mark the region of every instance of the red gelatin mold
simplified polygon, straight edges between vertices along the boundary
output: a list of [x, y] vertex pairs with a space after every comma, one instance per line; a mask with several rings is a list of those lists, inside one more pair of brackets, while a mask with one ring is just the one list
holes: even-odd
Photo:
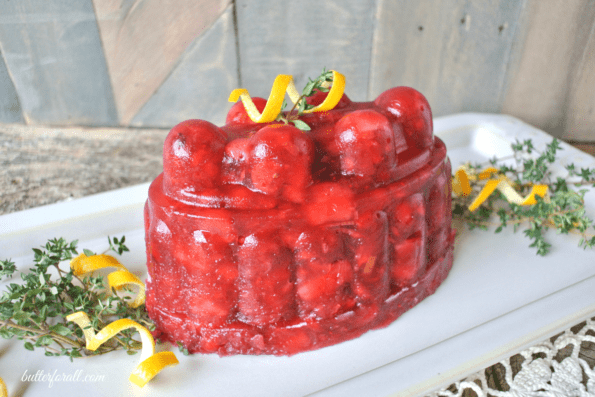
[[[230, 354], [263, 354], [290, 355], [342, 342], [388, 324], [436, 290], [452, 267], [454, 234], [451, 229], [450, 165], [443, 142], [433, 136], [431, 111], [427, 101], [416, 89], [398, 87], [385, 91], [374, 102], [354, 103], [344, 96], [332, 111], [302, 115], [301, 119], [312, 128], [307, 132], [276, 122], [258, 125], [249, 119], [240, 101], [232, 107], [223, 128], [201, 120], [189, 120], [176, 125], [166, 138], [164, 149], [164, 172], [152, 183], [145, 209], [145, 221], [148, 273], [146, 307], [156, 326], [156, 337], [183, 344], [190, 352]], [[320, 104], [326, 94], [318, 93], [309, 99]], [[261, 112], [266, 100], [253, 98]]]

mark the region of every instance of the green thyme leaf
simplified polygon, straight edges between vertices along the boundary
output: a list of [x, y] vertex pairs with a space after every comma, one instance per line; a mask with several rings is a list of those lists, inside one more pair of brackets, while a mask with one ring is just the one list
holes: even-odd
[[315, 80], [308, 79], [308, 82], [302, 91], [302, 94], [292, 108], [286, 114], [282, 111], [285, 107], [285, 102], [280, 113], [275, 120], [284, 122], [286, 124], [293, 123], [298, 128], [304, 131], [309, 131], [310, 127], [304, 122], [300, 122], [299, 117], [303, 115], [305, 111], [314, 108], [315, 106], [307, 103], [306, 98], [314, 95], [317, 91], [326, 92], [330, 90], [325, 86], [329, 83], [332, 83], [333, 72], [323, 68], [322, 72]]
[[293, 120], [290, 120], [290, 122], [294, 124], [296, 128], [297, 128], [303, 131], [309, 131], [312, 129], [306, 123], [301, 120], [297, 119]]
[[[154, 325], [149, 318], [143, 305], [137, 308], [131, 308], [128, 304], [129, 297], [106, 292], [107, 283], [103, 276], [91, 276], [80, 279], [73, 275], [68, 262], [77, 254], [77, 240], [69, 242], [62, 238], [49, 239], [43, 247], [33, 249], [33, 267], [21, 274], [21, 283], [10, 283], [0, 298], [0, 337], [7, 339], [17, 338], [24, 341], [25, 348], [32, 351], [36, 346], [45, 349], [45, 356], [66, 356], [72, 359], [91, 354], [101, 354], [120, 349], [135, 353], [143, 345], [134, 338], [134, 332], [124, 333], [105, 343], [95, 353], [85, 350], [86, 343], [82, 330], [74, 323], [66, 321], [65, 317], [78, 310], [86, 311], [96, 331], [119, 318], [128, 318], [154, 329]], [[120, 254], [129, 250], [125, 244], [126, 238], [108, 237], [110, 249]], [[0, 277], [12, 277], [16, 270], [15, 263], [9, 260], [0, 261]], [[88, 255], [94, 255], [93, 251], [83, 250]]]
[[188, 356], [189, 354], [188, 348], [187, 350], [182, 343], [178, 341], [176, 343], [179, 349], [182, 354]]
[[10, 260], [3, 260], [5, 261], [0, 261], [0, 279], [1, 281], [4, 277], [8, 277], [12, 278], [12, 276], [16, 270], [16, 268], [15, 263]]
[[129, 248], [124, 244], [125, 242], [125, 236], [123, 236], [119, 241], [117, 237], [113, 237], [113, 241], [108, 235], [108, 242], [110, 246], [110, 250], [111, 250], [121, 255], [125, 252], [129, 252]]
[[[545, 184], [550, 188], [547, 200], [536, 197], [537, 204], [530, 206], [522, 206], [510, 203], [498, 192], [492, 194], [474, 213], [467, 210], [474, 196], [481, 190], [485, 181], [472, 181], [472, 194], [466, 197], [460, 196], [453, 197], [452, 211], [453, 218], [463, 220], [471, 230], [478, 228], [486, 231], [490, 225], [495, 227], [495, 233], [499, 233], [510, 224], [515, 232], [522, 225], [527, 225], [523, 233], [531, 242], [529, 246], [536, 249], [537, 255], [546, 255], [553, 246], [546, 239], [546, 229], [555, 229], [558, 234], [576, 234], [580, 236], [578, 246], [584, 248], [595, 248], [595, 237], [592, 220], [586, 215], [584, 204], [585, 190], [576, 187], [595, 184], [595, 169], [582, 168], [579, 172], [574, 164], [565, 165], [568, 174], [565, 178], [559, 177], [553, 180], [550, 167], [556, 160], [556, 156], [562, 148], [558, 139], [553, 139], [540, 154], [533, 144], [531, 139], [521, 142], [517, 140], [511, 145], [516, 166], [498, 164], [509, 158], [501, 159], [493, 158], [486, 163], [498, 168], [500, 172], [515, 182], [521, 194], [526, 195], [534, 184]], [[477, 171], [485, 168], [485, 164], [468, 164], [469, 168]], [[500, 221], [497, 223], [492, 222], [495, 217]]]

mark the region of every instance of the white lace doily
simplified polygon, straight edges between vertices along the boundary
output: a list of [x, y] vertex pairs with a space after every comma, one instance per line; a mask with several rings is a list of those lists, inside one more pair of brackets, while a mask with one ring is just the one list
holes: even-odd
[[[505, 372], [504, 377], [506, 385], [501, 385], [501, 390], [492, 388], [484, 370], [472, 375], [461, 381], [455, 383], [448, 388], [432, 393], [427, 397], [465, 397], [470, 396], [485, 397], [489, 396], [500, 397], [595, 397], [595, 371], [581, 356], [582, 343], [587, 342], [595, 343], [595, 318], [586, 321], [585, 325], [577, 332], [573, 332], [574, 327], [549, 340], [527, 349], [521, 352], [522, 359], [521, 368], [514, 373], [510, 358], [499, 363]], [[560, 360], [560, 356], [566, 357]]]

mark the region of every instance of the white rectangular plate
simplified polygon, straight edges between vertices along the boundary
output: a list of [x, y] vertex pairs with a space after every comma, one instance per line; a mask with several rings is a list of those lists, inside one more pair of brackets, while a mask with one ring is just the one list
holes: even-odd
[[[578, 237], [547, 234], [554, 247], [547, 257], [537, 257], [524, 236], [506, 229], [501, 233], [461, 230], [456, 244], [454, 266], [449, 276], [436, 292], [386, 328], [369, 332], [356, 340], [290, 357], [250, 356], [219, 357], [215, 355], [178, 356], [181, 365], [166, 369], [142, 389], [130, 384], [127, 378], [139, 359], [121, 352], [69, 362], [67, 358], [47, 358], [39, 348], [33, 352], [26, 351], [18, 340], [0, 341], [0, 376], [6, 381], [10, 394], [26, 391], [26, 395], [80, 396], [83, 389], [86, 396], [128, 395], [149, 396], [241, 395], [246, 396], [352, 396], [420, 395], [458, 379], [595, 314], [595, 252], [577, 248]], [[133, 272], [146, 277], [142, 210], [149, 184], [145, 184], [80, 199], [0, 216], [0, 259], [12, 258], [20, 269], [32, 267], [31, 248], [45, 243], [48, 238], [61, 237], [80, 240], [79, 247], [102, 252], [107, 246], [106, 236], [125, 235], [131, 251], [120, 259]], [[506, 115], [462, 114], [435, 119], [435, 133], [445, 141], [454, 167], [466, 160], [479, 161], [511, 155], [510, 142], [531, 139], [539, 150], [552, 140], [547, 134]], [[595, 167], [595, 159], [563, 143], [560, 166], [573, 161], [578, 167]], [[591, 191], [585, 196], [589, 217], [595, 217], [595, 192]], [[35, 381], [27, 381], [27, 375], [38, 375]]]

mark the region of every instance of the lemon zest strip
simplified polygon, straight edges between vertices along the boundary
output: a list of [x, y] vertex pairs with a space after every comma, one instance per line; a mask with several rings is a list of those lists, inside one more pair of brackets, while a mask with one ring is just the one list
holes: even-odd
[[83, 253], [71, 260], [70, 266], [76, 276], [80, 276], [100, 269], [112, 267], [119, 269], [113, 272], [108, 275], [108, 283], [110, 287], [119, 290], [128, 285], [135, 285], [139, 288], [136, 298], [129, 305], [134, 308], [143, 304], [145, 300], [145, 285], [137, 276], [132, 273], [115, 258], [109, 255], [102, 254], [98, 255], [88, 256]]
[[117, 290], [121, 289], [127, 285], [135, 285], [139, 288], [138, 292], [134, 301], [129, 304], [131, 307], [135, 308], [143, 304], [145, 300], [145, 285], [137, 276], [130, 272], [126, 270], [120, 270], [112, 272], [108, 276], [108, 284], [113, 288]]
[[[495, 179], [488, 180], [478, 195], [468, 208], [473, 212], [497, 189], [502, 193], [509, 202], [519, 205], [533, 205], [537, 203], [535, 196], [545, 197], [548, 191], [548, 186], [540, 184], [532, 186], [530, 193], [524, 198], [514, 189], [513, 184], [506, 176], [502, 175]], [[463, 166], [456, 171], [452, 181], [452, 186], [453, 192], [457, 195], [467, 196], [471, 193], [470, 180], [484, 180], [499, 172], [496, 168], [490, 167], [486, 169], [478, 174], [472, 173], [469, 175], [467, 167]]]
[[499, 171], [499, 170], [493, 167], [490, 167], [482, 171], [478, 174], [477, 179], [482, 180], [488, 179], [491, 175], [495, 173], [497, 174]]
[[[304, 111], [304, 113], [320, 112], [332, 110], [339, 102], [343, 95], [346, 83], [345, 76], [338, 72], [332, 70], [333, 74], [333, 83], [331, 87], [327, 96], [323, 102], [315, 107]], [[292, 102], [297, 103], [297, 99]]]
[[236, 89], [231, 92], [229, 99], [230, 102], [236, 102], [240, 97], [251, 120], [258, 123], [264, 123], [273, 121], [277, 116], [281, 110], [285, 92], [291, 84], [293, 87], [293, 91], [295, 91], [295, 87], [293, 83], [293, 77], [289, 75], [278, 75], [275, 79], [267, 102], [262, 114], [258, 111], [246, 89]]
[[80, 311], [67, 316], [66, 319], [75, 323], [82, 329], [86, 339], [86, 349], [94, 351], [107, 341], [123, 330], [131, 328], [135, 328], [139, 333], [141, 337], [142, 347], [140, 358], [141, 362], [130, 375], [129, 380], [140, 387], [142, 387], [164, 368], [168, 366], [176, 365], [179, 363], [176, 357], [172, 352], [166, 351], [155, 354], [155, 345], [154, 340], [151, 334], [145, 327], [134, 321], [129, 319], [120, 319], [113, 322], [106, 326], [96, 334], [89, 319], [85, 312]]
[[104, 268], [111, 267], [115, 267], [123, 270], [127, 270], [117, 259], [109, 255], [102, 254], [98, 255], [88, 256], [83, 253], [71, 260], [70, 266], [75, 275], [79, 276], [88, 273]]
[[8, 393], [6, 385], [3, 379], [0, 376], [0, 397], [8, 397]]
[[514, 203], [518, 205], [533, 205], [537, 203], [535, 196], [539, 196], [543, 198], [546, 194], [548, 190], [548, 186], [539, 184], [540, 185], [533, 185], [530, 193], [524, 198], [518, 194], [508, 181], [505, 183], [500, 185], [498, 188], [505, 196], [509, 202]]
[[463, 168], [459, 168], [456, 172], [452, 182], [452, 188], [454, 193], [458, 195], [468, 196], [472, 191], [469, 180], [469, 176]]
[[[229, 97], [229, 102], [235, 102], [240, 98], [248, 115], [253, 122], [260, 123], [266, 123], [274, 121], [281, 110], [283, 104], [283, 100], [286, 92], [294, 104], [298, 102], [300, 95], [295, 86], [292, 75], [278, 75], [275, 79], [268, 100], [262, 113], [259, 112], [246, 89], [236, 89], [232, 91]], [[333, 74], [333, 83], [327, 96], [323, 102], [313, 108], [304, 111], [303, 113], [307, 113], [328, 111], [334, 108], [339, 102], [343, 95], [345, 87], [345, 76], [338, 72], [331, 70]]]
[[469, 210], [472, 212], [480, 206], [497, 188], [502, 181], [493, 179], [492, 180], [488, 180], [486, 184], [480, 192], [479, 194], [469, 207]]
[[165, 367], [174, 366], [180, 363], [179, 362], [174, 353], [170, 351], [163, 351], [155, 354], [138, 364], [128, 379], [133, 383], [141, 387], [142, 387], [156, 375]]

